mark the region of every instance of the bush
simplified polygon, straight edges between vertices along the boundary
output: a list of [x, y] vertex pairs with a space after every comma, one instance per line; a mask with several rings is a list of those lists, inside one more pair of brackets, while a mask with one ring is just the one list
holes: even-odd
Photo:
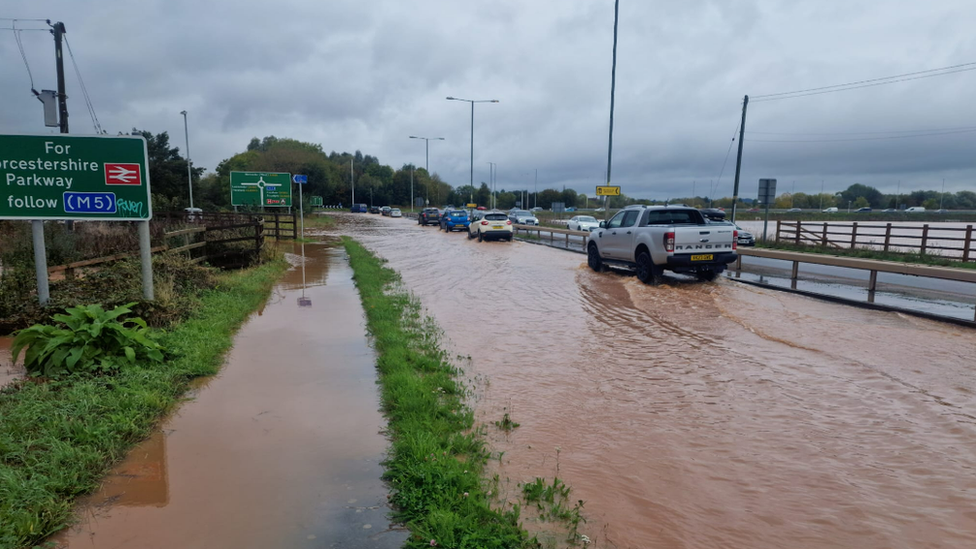
[[11, 351], [14, 363], [18, 359], [21, 351], [26, 348], [24, 366], [30, 376], [55, 378], [78, 373], [95, 374], [111, 374], [116, 372], [125, 364], [133, 364], [138, 360], [162, 362], [163, 358], [162, 347], [152, 339], [145, 321], [137, 317], [121, 320], [119, 318], [132, 312], [130, 304], [116, 308], [111, 311], [105, 311], [100, 304], [68, 308], [65, 314], [54, 315], [53, 319], [65, 326], [35, 325], [20, 331], [16, 334]]

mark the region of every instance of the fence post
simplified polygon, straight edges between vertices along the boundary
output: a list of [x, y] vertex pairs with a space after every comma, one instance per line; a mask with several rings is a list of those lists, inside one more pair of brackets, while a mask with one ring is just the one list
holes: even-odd
[[973, 225], [967, 225], [965, 239], [963, 249], [963, 261], [968, 261], [970, 257], [970, 252], [972, 240]]
[[886, 226], [885, 238], [884, 243], [884, 252], [888, 252], [890, 243], [892, 225], [889, 221]]
[[800, 244], [801, 235], [801, 231], [802, 221], [798, 220], [794, 222], [795, 224], [795, 244], [798, 245]]
[[279, 214], [275, 213], [274, 215], [273, 213], [275, 220], [275, 238], [276, 240], [280, 240], [280, 225]]
[[298, 222], [297, 215], [299, 214], [294, 214], [290, 217], [292, 217], [293, 233], [293, 240], [297, 240], [298, 236]]
[[822, 236], [822, 240], [821, 245], [826, 248], [828, 239], [827, 236], [827, 230], [828, 226], [827, 222], [824, 222], [823, 225]]
[[924, 223], [923, 227], [921, 241], [921, 248], [920, 252], [923, 256], [926, 253], [929, 225]]
[[855, 220], [852, 225], [851, 250], [856, 248], [856, 244], [857, 230], [858, 224]]
[[781, 224], [781, 220], [777, 218], [776, 223], [776, 235], [775, 240], [778, 245], [780, 238]]
[[259, 220], [254, 222], [255, 234], [255, 248], [256, 256], [260, 256], [261, 251], [263, 247], [263, 239], [264, 225], [263, 220]]

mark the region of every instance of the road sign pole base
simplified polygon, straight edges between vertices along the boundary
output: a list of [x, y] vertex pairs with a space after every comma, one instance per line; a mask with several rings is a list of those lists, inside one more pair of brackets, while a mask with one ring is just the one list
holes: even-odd
[[154, 300], [153, 274], [152, 267], [151, 241], [150, 234], [150, 225], [149, 221], [138, 222], [138, 227], [140, 246], [140, 253], [142, 270], [143, 296], [145, 300]]
[[39, 304], [46, 305], [49, 300], [49, 285], [44, 232], [43, 220], [31, 220], [37, 284]]

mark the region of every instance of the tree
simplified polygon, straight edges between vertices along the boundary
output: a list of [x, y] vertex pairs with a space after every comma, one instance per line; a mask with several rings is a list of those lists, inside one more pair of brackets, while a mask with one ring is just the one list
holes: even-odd
[[885, 203], [884, 196], [880, 191], [875, 188], [861, 184], [853, 184], [840, 193], [841, 197], [841, 203], [854, 202], [859, 197], [864, 197], [868, 202], [871, 207], [879, 208], [883, 207]]
[[853, 205], [854, 208], [861, 208], [870, 206], [869, 201], [864, 196], [860, 196], [854, 200]]

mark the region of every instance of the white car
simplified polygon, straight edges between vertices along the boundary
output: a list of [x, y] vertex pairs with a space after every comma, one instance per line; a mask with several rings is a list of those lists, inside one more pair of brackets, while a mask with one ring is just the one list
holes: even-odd
[[822, 213], [836, 213], [839, 211], [837, 207], [830, 207], [825, 209], [824, 210], [823, 208]]
[[495, 239], [512, 241], [514, 233], [513, 223], [505, 213], [497, 211], [488, 211], [486, 212], [476, 212], [468, 227], [468, 239], [477, 238], [480, 242], [489, 239]]
[[390, 212], [390, 217], [398, 218], [403, 216], [402, 215], [401, 210], [397, 208], [392, 208]]
[[594, 229], [599, 228], [599, 222], [595, 217], [586, 215], [577, 215], [570, 219], [567, 224], [567, 229], [581, 231], [591, 231]]

